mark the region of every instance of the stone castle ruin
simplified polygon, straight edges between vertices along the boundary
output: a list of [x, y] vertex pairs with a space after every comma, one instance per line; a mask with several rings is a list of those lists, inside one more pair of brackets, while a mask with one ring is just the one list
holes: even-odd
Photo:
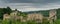
[[41, 22], [42, 24], [43, 16], [44, 15], [37, 13], [38, 14], [34, 13], [32, 14], [28, 14], [27, 20], [33, 20], [39, 22]]
[[36, 13], [28, 14], [26, 20], [21, 16], [19, 16], [17, 15], [18, 11], [13, 11], [15, 12], [10, 13], [10, 15], [6, 14], [3, 15], [3, 20], [10, 19], [11, 18], [15, 20], [20, 20], [24, 22], [31, 20], [35, 20], [37, 22], [41, 22], [42, 23], [43, 22], [43, 18], [47, 18], [47, 20], [48, 20], [50, 24], [53, 24], [54, 20], [55, 22], [57, 18], [56, 14], [56, 10], [54, 9], [55, 10], [50, 10], [49, 13], [49, 17], [44, 17], [43, 14], [39, 13]]
[[7, 20], [10, 19], [10, 15], [6, 14], [3, 15], [3, 20]]
[[54, 9], [55, 10], [50, 10], [49, 15], [49, 20], [51, 24], [53, 24], [53, 22], [57, 20], [57, 16], [56, 15], [57, 11]]

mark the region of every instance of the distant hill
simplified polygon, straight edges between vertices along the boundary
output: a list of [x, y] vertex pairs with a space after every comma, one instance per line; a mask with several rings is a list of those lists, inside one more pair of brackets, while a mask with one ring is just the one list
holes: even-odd
[[57, 10], [57, 18], [60, 19], [60, 8], [58, 9]]
[[[35, 13], [41, 13], [46, 17], [50, 16], [49, 15], [49, 11], [51, 10], [41, 10], [37, 11], [34, 11], [24, 12], [28, 14]], [[55, 10], [57, 11], [57, 18], [60, 19], [60, 8]]]
[[49, 15], [49, 10], [43, 10], [39, 11], [34, 11], [24, 12], [28, 14], [36, 13], [40, 13], [44, 15], [46, 17], [50, 16]]
[[[51, 10], [40, 10], [38, 11], [34, 11], [24, 12], [18, 11], [22, 14], [21, 15], [25, 16], [23, 15], [34, 13], [42, 13], [45, 17], [49, 17], [49, 11]], [[9, 8], [11, 7], [6, 7], [8, 8], [0, 8], [0, 19], [3, 19], [3, 14], [8, 13], [8, 14], [12, 12], [13, 10]], [[55, 10], [57, 10], [57, 18], [60, 19], [60, 8]]]

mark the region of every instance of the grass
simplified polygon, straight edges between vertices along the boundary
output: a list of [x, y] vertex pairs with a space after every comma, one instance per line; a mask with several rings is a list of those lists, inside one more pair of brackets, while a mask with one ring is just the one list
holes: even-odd
[[37, 24], [33, 21], [28, 21], [26, 22], [14, 21], [5, 20], [0, 23], [5, 24]]
[[[6, 21], [1, 21], [0, 24], [38, 24], [34, 21], [30, 21], [24, 22], [14, 21], [4, 20]], [[60, 19], [59, 19], [55, 22], [53, 23], [55, 24], [60, 24]], [[47, 22], [43, 22], [43, 24], [50, 24]]]
[[60, 19], [59, 19], [55, 22], [53, 23], [55, 24], [60, 24]]

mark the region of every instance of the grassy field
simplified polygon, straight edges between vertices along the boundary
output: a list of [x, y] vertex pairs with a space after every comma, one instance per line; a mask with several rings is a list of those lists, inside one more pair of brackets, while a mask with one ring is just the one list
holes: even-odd
[[60, 19], [59, 19], [55, 22], [53, 23], [55, 24], [60, 24]]
[[[0, 21], [0, 24], [38, 24], [34, 21], [30, 21], [24, 22], [14, 21], [10, 21], [6, 20], [4, 21]], [[59, 19], [55, 22], [53, 23], [55, 24], [60, 24], [60, 19]], [[47, 23], [41, 23], [44, 24], [50, 24], [46, 22]], [[40, 24], [40, 23], [39, 22], [39, 24]]]

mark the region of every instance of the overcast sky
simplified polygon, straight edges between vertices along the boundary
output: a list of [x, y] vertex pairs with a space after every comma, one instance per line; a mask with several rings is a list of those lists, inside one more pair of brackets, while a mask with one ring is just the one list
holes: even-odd
[[18, 9], [18, 10], [26, 12], [27, 11], [31, 11], [44, 10], [55, 9], [60, 8], [60, 0], [0, 0], [0, 6], [1, 8], [9, 6], [10, 7], [12, 8], [10, 9]]

